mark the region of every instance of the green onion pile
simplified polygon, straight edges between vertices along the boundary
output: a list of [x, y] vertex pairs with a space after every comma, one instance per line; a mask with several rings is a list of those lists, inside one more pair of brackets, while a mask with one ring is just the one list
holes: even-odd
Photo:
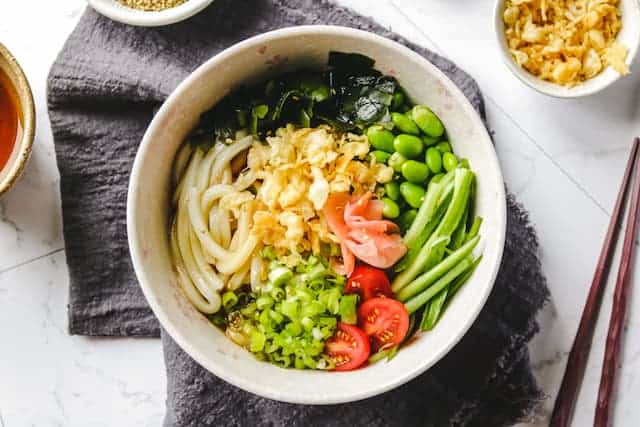
[[[257, 292], [243, 291], [237, 292], [229, 291], [222, 295], [223, 309], [211, 317], [213, 323], [225, 329], [226, 335], [235, 342], [251, 351], [258, 358], [286, 368], [291, 367], [298, 369], [333, 369], [333, 361], [323, 353], [325, 342], [333, 336], [338, 321], [355, 325], [357, 320], [356, 309], [357, 295], [343, 295], [345, 279], [328, 267], [326, 261], [312, 256], [292, 270], [274, 260], [269, 263], [268, 282]], [[265, 257], [271, 258], [270, 247], [263, 251]]]

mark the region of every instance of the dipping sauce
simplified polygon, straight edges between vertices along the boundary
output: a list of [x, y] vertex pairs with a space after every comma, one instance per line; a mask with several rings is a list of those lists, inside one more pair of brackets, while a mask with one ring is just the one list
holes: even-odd
[[0, 171], [4, 168], [10, 157], [17, 140], [22, 136], [22, 119], [19, 106], [19, 102], [17, 94], [13, 85], [4, 71], [0, 69]]

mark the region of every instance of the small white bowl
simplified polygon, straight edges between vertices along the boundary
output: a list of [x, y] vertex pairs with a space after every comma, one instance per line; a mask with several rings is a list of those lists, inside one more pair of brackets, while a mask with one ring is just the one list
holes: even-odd
[[[477, 317], [491, 291], [502, 257], [506, 226], [506, 205], [503, 179], [492, 142], [480, 117], [457, 87], [442, 72], [420, 55], [393, 41], [367, 32], [342, 27], [322, 26], [303, 26], [278, 30], [254, 37], [231, 47], [204, 63], [182, 82], [167, 99], [150, 124], [143, 138], [132, 169], [127, 202], [127, 230], [133, 265], [144, 294], [163, 327], [182, 349], [206, 369], [228, 382], [258, 395], [286, 402], [310, 404], [329, 404], [353, 401], [376, 395], [405, 383], [435, 364], [462, 338]], [[331, 50], [360, 53], [375, 59], [378, 71], [395, 76], [414, 101], [430, 106], [444, 122], [455, 151], [469, 160], [477, 176], [477, 213], [484, 218], [481, 233], [484, 242], [483, 259], [471, 279], [456, 296], [435, 329], [400, 350], [393, 360], [349, 372], [334, 372], [287, 370], [256, 359], [247, 351], [233, 343], [190, 304], [177, 284], [170, 255], [167, 225], [169, 220], [170, 178], [174, 157], [183, 140], [197, 122], [200, 115], [241, 84], [279, 74], [302, 66], [324, 68]]]
[[[528, 86], [544, 94], [559, 98], [575, 98], [588, 96], [597, 93], [614, 83], [622, 76], [610, 67], [593, 78], [573, 87], [568, 87], [540, 79], [530, 73], [516, 63], [509, 51], [506, 39], [503, 15], [505, 0], [497, 0], [494, 11], [494, 29], [502, 59], [515, 76]], [[640, 3], [636, 0], [620, 0], [620, 5], [622, 24], [622, 28], [617, 38], [618, 42], [628, 48], [628, 54], [626, 61], [627, 65], [631, 66], [640, 44]]]
[[184, 3], [178, 6], [160, 11], [147, 11], [139, 10], [127, 7], [115, 0], [87, 0], [91, 7], [99, 13], [116, 21], [131, 25], [140, 26], [160, 26], [172, 24], [186, 19], [194, 15], [202, 10], [210, 4], [214, 0], [188, 0]]

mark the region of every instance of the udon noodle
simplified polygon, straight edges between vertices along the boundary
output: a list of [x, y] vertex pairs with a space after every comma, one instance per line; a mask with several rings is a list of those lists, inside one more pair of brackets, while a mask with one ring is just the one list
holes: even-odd
[[[242, 203], [243, 192], [255, 182], [255, 178], [250, 171], [241, 172], [234, 181], [230, 162], [240, 153], [249, 149], [254, 142], [253, 136], [246, 136], [231, 145], [219, 142], [207, 151], [200, 147], [194, 148], [187, 142], [180, 150], [175, 161], [173, 174], [176, 185], [173, 201], [175, 212], [172, 222], [170, 239], [172, 255], [179, 283], [190, 301], [203, 313], [215, 313], [220, 309], [221, 303], [220, 291], [224, 288], [233, 290], [249, 283], [253, 289], [258, 288], [262, 274], [262, 261], [258, 253], [260, 243], [258, 238], [250, 232], [251, 208], [249, 203]], [[238, 197], [239, 202], [233, 209], [220, 201], [225, 197]]]

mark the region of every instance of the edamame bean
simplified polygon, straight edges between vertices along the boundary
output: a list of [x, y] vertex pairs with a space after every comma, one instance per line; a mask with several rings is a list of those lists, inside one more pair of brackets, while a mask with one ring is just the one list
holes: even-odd
[[400, 228], [401, 232], [404, 234], [409, 228], [415, 219], [417, 215], [417, 209], [411, 209], [406, 211], [401, 214], [396, 222]]
[[401, 167], [403, 163], [407, 161], [407, 158], [400, 153], [398, 152], [394, 152], [390, 157], [387, 162], [388, 166], [392, 167], [396, 172], [401, 172]]
[[442, 166], [442, 159], [440, 151], [436, 147], [431, 147], [427, 149], [425, 157], [425, 161], [431, 171], [435, 174], [440, 173]]
[[444, 132], [444, 126], [438, 117], [427, 107], [423, 105], [417, 105], [413, 108], [411, 116], [413, 120], [422, 131], [427, 135], [434, 137], [440, 137]]
[[439, 141], [439, 138], [437, 137], [432, 137], [427, 135], [423, 135], [422, 138], [423, 143], [425, 146], [429, 146], [434, 145]]
[[400, 196], [400, 191], [398, 182], [394, 181], [391, 181], [391, 182], [384, 184], [385, 195], [391, 199], [395, 201], [397, 201]]
[[447, 152], [443, 154], [443, 160], [442, 158], [443, 165], [445, 169], [447, 172], [452, 170], [457, 166], [458, 162], [457, 158], [456, 157], [453, 153]]
[[428, 166], [424, 163], [419, 162], [414, 160], [408, 160], [402, 165], [401, 170], [402, 174], [404, 178], [411, 182], [415, 183], [420, 184], [424, 183], [427, 178], [429, 174], [429, 170]]
[[420, 135], [420, 130], [416, 124], [406, 115], [398, 112], [392, 112], [391, 115], [391, 119], [397, 129], [398, 128], [402, 132], [413, 135]]
[[446, 141], [442, 141], [436, 145], [436, 148], [442, 153], [448, 152], [452, 152], [452, 149], [450, 143]]
[[393, 94], [393, 96], [391, 108], [396, 111], [398, 111], [402, 106], [405, 100], [405, 98], [404, 94], [400, 89]]
[[400, 211], [399, 206], [390, 198], [385, 197], [382, 198], [383, 208], [382, 213], [385, 218], [389, 218], [391, 219], [399, 217]]
[[431, 178], [430, 183], [439, 183], [440, 181], [444, 176], [444, 174], [442, 173], [438, 173]]
[[408, 158], [416, 158], [422, 153], [423, 147], [421, 139], [417, 136], [405, 134], [400, 134], [395, 137], [393, 144], [395, 151], [399, 153]]
[[367, 131], [367, 136], [370, 143], [376, 150], [381, 150], [390, 153], [394, 153], [394, 145], [393, 147], [394, 136], [391, 132], [380, 125], [374, 125], [369, 127]]
[[376, 163], [378, 163], [383, 164], [387, 162], [391, 155], [388, 152], [377, 150], [370, 152], [370, 154], [374, 159], [375, 157]]
[[416, 208], [420, 207], [423, 201], [425, 194], [425, 190], [420, 186], [416, 184], [409, 182], [403, 182], [400, 186], [400, 192], [405, 200], [411, 207]]

